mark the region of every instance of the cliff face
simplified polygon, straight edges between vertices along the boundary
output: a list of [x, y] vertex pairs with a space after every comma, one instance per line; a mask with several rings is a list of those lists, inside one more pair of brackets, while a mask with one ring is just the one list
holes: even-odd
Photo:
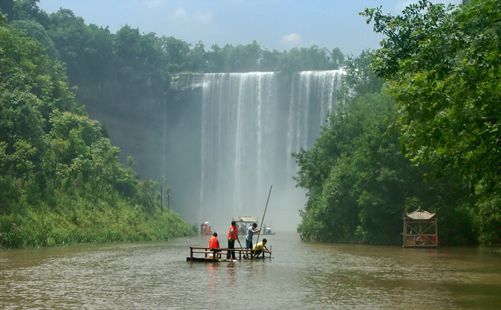
[[[168, 88], [164, 95], [160, 96], [146, 92], [142, 94], [132, 91], [128, 93], [115, 93], [108, 90], [117, 88], [111, 81], [109, 85], [91, 86], [83, 87], [78, 90], [78, 96], [81, 101], [86, 103], [86, 108], [91, 118], [99, 120], [113, 144], [118, 146], [121, 151], [121, 159], [125, 163], [129, 155], [133, 158], [136, 171], [142, 179], [151, 179], [161, 182], [165, 188], [171, 188], [169, 201], [175, 210], [187, 218], [193, 217], [187, 210], [191, 209], [192, 199], [186, 199], [193, 196], [193, 186], [198, 188], [200, 163], [201, 82], [202, 75], [190, 74], [183, 74], [172, 77]], [[164, 205], [167, 206], [167, 198]]]
[[163, 169], [168, 153], [173, 153], [173, 145], [178, 138], [179, 131], [188, 132], [199, 132], [200, 104], [200, 87], [196, 88], [196, 75], [180, 75], [173, 78], [167, 91], [164, 96], [153, 96], [147, 93], [143, 95], [117, 94], [106, 93], [106, 89], [113, 88], [104, 86], [90, 90], [83, 88], [78, 91], [79, 100], [86, 103], [86, 109], [91, 117], [100, 121], [108, 135], [114, 144], [121, 148], [121, 158], [125, 161], [128, 156], [132, 156], [137, 170], [141, 178], [161, 181], [164, 176]]

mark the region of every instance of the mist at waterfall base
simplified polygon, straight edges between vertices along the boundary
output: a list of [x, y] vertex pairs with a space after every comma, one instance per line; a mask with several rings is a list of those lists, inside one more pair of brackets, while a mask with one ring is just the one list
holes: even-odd
[[292, 153], [312, 146], [327, 118], [336, 109], [336, 93], [342, 82], [343, 70], [307, 71], [288, 74], [274, 72], [210, 73], [191, 76], [191, 93], [199, 93], [191, 98], [193, 109], [186, 108], [168, 129], [169, 144], [177, 146], [166, 151], [165, 170], [173, 194], [177, 195], [176, 204], [183, 207], [175, 210], [191, 223], [199, 224], [207, 220], [215, 231], [221, 234], [226, 232], [231, 221], [239, 216], [255, 216], [260, 225], [271, 185], [273, 186], [266, 215], [263, 224], [271, 226], [274, 231], [295, 231], [300, 221], [299, 210], [304, 208], [306, 199], [304, 190], [297, 187], [294, 178], [298, 168]]

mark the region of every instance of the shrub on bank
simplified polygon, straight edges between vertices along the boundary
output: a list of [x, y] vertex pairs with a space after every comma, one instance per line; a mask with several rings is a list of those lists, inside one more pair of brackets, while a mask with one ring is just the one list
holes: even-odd
[[166, 240], [176, 237], [191, 235], [195, 233], [193, 228], [176, 214], [166, 210], [162, 212], [157, 211], [153, 214], [146, 214], [140, 205], [132, 207], [124, 200], [118, 202], [113, 208], [102, 202], [93, 205], [90, 201], [74, 199], [73, 203], [50, 208], [46, 205], [38, 206], [29, 206], [21, 213], [0, 215], [0, 246], [9, 248], [32, 247], [39, 247], [68, 244], [92, 242], [137, 241]]

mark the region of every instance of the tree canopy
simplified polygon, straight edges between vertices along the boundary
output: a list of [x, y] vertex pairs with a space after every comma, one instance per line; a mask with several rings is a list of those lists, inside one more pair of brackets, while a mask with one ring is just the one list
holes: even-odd
[[[475, 240], [470, 219], [462, 203], [467, 199], [460, 184], [454, 182], [454, 175], [431, 180], [424, 176], [431, 171], [430, 167], [421, 167], [413, 165], [402, 153], [401, 134], [396, 122], [398, 115], [398, 108], [388, 89], [381, 84], [381, 80], [372, 75], [361, 79], [361, 72], [371, 72], [367, 68], [371, 54], [366, 52], [357, 59], [352, 59], [346, 80], [351, 82], [345, 85], [353, 91], [345, 93], [344, 105], [332, 116], [312, 149], [302, 151], [295, 155], [300, 169], [297, 177], [298, 185], [307, 190], [308, 200], [306, 208], [301, 213], [303, 220], [298, 229], [302, 238], [307, 239], [342, 242], [361, 242], [379, 244], [396, 244], [401, 242], [402, 219], [405, 212], [414, 210], [422, 206], [452, 220], [440, 224], [440, 233], [444, 244], [471, 243]], [[444, 191], [451, 195], [441, 195]]]
[[381, 48], [375, 54], [373, 62], [375, 72], [389, 81], [391, 91], [401, 111], [398, 122], [402, 130], [406, 156], [417, 165], [436, 165], [435, 175], [441, 175], [449, 171], [458, 171], [463, 183], [468, 184], [475, 201], [476, 213], [480, 222], [481, 240], [488, 242], [499, 242], [501, 235], [499, 228], [501, 224], [501, 129], [500, 125], [501, 109], [501, 2], [494, 0], [471, 1], [457, 8], [423, 0], [408, 6], [398, 17], [385, 14], [379, 9], [368, 9], [363, 13], [374, 26], [374, 30], [385, 35]]
[[46, 55], [47, 49], [31, 37], [32, 33], [18, 23], [10, 27], [4, 17], [0, 16], [0, 117], [0, 245], [12, 247], [23, 246], [40, 246], [71, 242], [162, 238], [190, 233], [191, 228], [174, 214], [161, 214], [158, 185], [152, 182], [139, 180], [133, 169], [120, 163], [118, 148], [112, 145], [97, 121], [89, 119], [82, 105], [76, 100], [74, 92], [69, 87], [64, 65]]
[[439, 214], [441, 243], [462, 244], [476, 242], [499, 244], [501, 239], [501, 137], [500, 133], [501, 41], [501, 3], [495, 0], [471, 1], [458, 7], [435, 4], [422, 0], [403, 9], [402, 15], [393, 16], [383, 13], [381, 8], [367, 9], [362, 13], [369, 23], [374, 23], [374, 30], [385, 35], [380, 49], [347, 61], [346, 89], [342, 91], [343, 107], [335, 113], [312, 149], [295, 154], [299, 165], [298, 185], [307, 189], [308, 199], [299, 231], [303, 238], [347, 242], [398, 243], [403, 213], [420, 207]]

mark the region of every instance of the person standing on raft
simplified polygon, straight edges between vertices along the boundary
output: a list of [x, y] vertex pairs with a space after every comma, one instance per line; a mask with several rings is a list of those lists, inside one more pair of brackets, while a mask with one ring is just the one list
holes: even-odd
[[228, 232], [228, 249], [227, 259], [231, 259], [236, 260], [235, 250], [230, 250], [235, 248], [235, 241], [238, 240], [239, 242], [238, 233], [238, 229], [235, 221], [232, 221]]
[[257, 229], [257, 225], [258, 224], [254, 223], [247, 229], [246, 240], [246, 249], [248, 249], [252, 250], [253, 246], [252, 241], [253, 243], [253, 237], [254, 233], [260, 232], [260, 229]]

